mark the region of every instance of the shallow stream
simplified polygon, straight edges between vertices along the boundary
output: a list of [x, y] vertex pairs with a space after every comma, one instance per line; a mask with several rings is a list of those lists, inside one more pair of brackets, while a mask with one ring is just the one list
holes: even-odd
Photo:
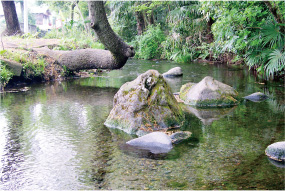
[[[246, 70], [197, 63], [187, 64], [180, 64], [164, 61], [151, 61], [129, 60], [127, 64], [120, 70], [103, 73], [96, 77], [49, 83], [31, 85], [29, 91], [24, 92], [0, 94], [0, 190], [11, 189], [29, 190], [34, 189], [76, 190], [85, 189], [154, 189], [165, 190], [188, 189], [285, 189], [284, 177], [285, 169], [278, 167], [264, 155], [264, 151], [269, 144], [279, 141], [284, 141], [284, 116], [285, 112], [284, 97], [284, 82], [270, 82], [265, 84], [258, 80]], [[267, 95], [271, 98], [263, 102], [244, 101], [236, 107], [212, 110], [200, 111], [191, 108], [188, 114], [189, 125], [185, 130], [192, 131], [192, 137], [187, 141], [177, 145], [166, 155], [154, 155], [148, 152], [130, 150], [124, 143], [134, 137], [117, 130], [109, 129], [103, 125], [112, 107], [113, 97], [121, 85], [136, 78], [140, 74], [150, 69], [155, 69], [162, 73], [176, 66], [180, 66], [184, 73], [183, 77], [168, 81], [174, 93], [180, 90], [181, 85], [190, 82], [198, 82], [206, 76], [210, 76], [235, 88], [241, 97], [260, 91]]]

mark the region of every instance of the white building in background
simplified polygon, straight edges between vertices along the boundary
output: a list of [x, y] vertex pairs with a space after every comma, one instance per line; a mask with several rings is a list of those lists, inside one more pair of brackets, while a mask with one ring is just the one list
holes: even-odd
[[35, 25], [40, 29], [45, 31], [50, 29], [55, 28], [55, 22], [53, 22], [53, 17], [50, 15], [52, 15], [50, 11], [47, 7], [37, 7], [39, 8], [31, 9], [30, 8], [30, 13], [32, 14], [36, 21]]
[[[29, 32], [34, 33], [32, 32], [36, 32], [36, 28], [38, 28], [41, 30], [46, 31], [55, 28], [61, 28], [62, 24], [61, 20], [56, 18], [55, 13], [51, 12], [48, 8], [48, 6], [37, 6], [29, 2], [30, 4], [28, 5], [29, 13], [30, 14], [35, 18], [35, 25], [32, 25], [29, 21]], [[5, 29], [5, 21], [4, 14], [1, 3], [0, 6], [0, 32]], [[20, 3], [15, 3], [17, 12], [18, 18], [22, 17]], [[20, 22], [21, 30], [25, 29], [24, 28], [24, 24]]]

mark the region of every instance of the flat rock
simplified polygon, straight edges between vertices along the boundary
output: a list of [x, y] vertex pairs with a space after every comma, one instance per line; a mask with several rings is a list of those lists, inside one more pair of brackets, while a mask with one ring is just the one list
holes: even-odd
[[236, 98], [238, 95], [237, 91], [236, 91], [230, 86], [220, 82], [214, 79], [213, 77], [207, 76], [197, 84], [193, 83], [188, 83], [182, 86], [180, 90], [180, 97], [184, 102], [185, 104], [192, 105], [198, 107], [221, 107], [237, 105], [238, 101], [237, 102]]
[[164, 78], [165, 77], [169, 78], [174, 77], [179, 77], [183, 75], [182, 69], [180, 67], [176, 67], [169, 70], [169, 71], [162, 74]]
[[162, 132], [153, 132], [138, 138], [133, 139], [127, 142], [126, 144], [137, 147], [137, 148], [141, 149], [148, 150], [154, 154], [165, 153], [169, 152], [172, 148], [172, 144], [171, 140], [169, 136]]
[[260, 102], [265, 100], [268, 99], [268, 96], [260, 92], [255, 92], [257, 93], [254, 93], [244, 97], [244, 99], [245, 99], [255, 102]]
[[265, 153], [269, 158], [275, 160], [275, 161], [284, 162], [285, 160], [285, 141], [281, 141], [283, 142], [277, 142], [270, 145], [266, 148]]
[[155, 70], [150, 70], [140, 75], [133, 81], [125, 83], [116, 94], [113, 101], [113, 108], [104, 124], [108, 127], [120, 129], [130, 134], [136, 134], [140, 136], [155, 131], [165, 130], [171, 127], [175, 127], [180, 126], [185, 119], [183, 111], [181, 107], [176, 100], [169, 86], [165, 81], [161, 74], [160, 74]]

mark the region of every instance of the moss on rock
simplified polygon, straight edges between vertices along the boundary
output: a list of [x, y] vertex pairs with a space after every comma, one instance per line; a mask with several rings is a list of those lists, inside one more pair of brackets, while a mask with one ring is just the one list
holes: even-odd
[[105, 123], [106, 126], [120, 129], [130, 134], [144, 135], [149, 132], [157, 131], [169, 128], [175, 126], [180, 126], [184, 120], [184, 115], [182, 109], [178, 104], [171, 91], [161, 74], [160, 74], [155, 70], [150, 70], [138, 76], [134, 81], [125, 83], [116, 94], [114, 98], [113, 107]]
[[216, 80], [215, 81], [212, 77], [207, 76], [203, 80], [196, 84], [192, 83], [188, 83], [182, 86], [180, 90], [180, 99], [182, 99], [183, 100], [185, 104], [192, 105], [198, 107], [221, 107], [237, 105], [238, 103], [237, 99], [236, 98], [238, 94], [233, 88]]

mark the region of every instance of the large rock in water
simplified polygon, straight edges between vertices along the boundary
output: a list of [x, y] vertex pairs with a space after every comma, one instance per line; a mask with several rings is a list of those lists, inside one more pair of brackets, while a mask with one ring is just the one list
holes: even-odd
[[182, 86], [180, 90], [180, 97], [184, 102], [184, 103], [189, 105], [193, 105], [197, 107], [220, 107], [236, 105], [238, 102], [235, 98], [237, 97], [238, 93], [231, 87], [230, 86], [220, 82], [211, 77], [207, 76], [203, 80], [196, 84], [194, 83], [188, 83]]
[[113, 108], [104, 124], [108, 127], [120, 129], [130, 134], [136, 134], [140, 136], [150, 132], [177, 126], [179, 126], [185, 118], [182, 109], [178, 104], [171, 91], [161, 74], [160, 74], [155, 70], [150, 70], [138, 76], [134, 81], [125, 83], [116, 94], [114, 97]]
[[148, 150], [153, 153], [156, 154], [161, 153], [165, 153], [169, 152], [172, 148], [172, 142], [170, 137], [164, 133], [162, 132], [153, 132], [138, 138], [134, 139], [131, 140], [126, 143], [127, 144], [134, 146], [140, 149]]

